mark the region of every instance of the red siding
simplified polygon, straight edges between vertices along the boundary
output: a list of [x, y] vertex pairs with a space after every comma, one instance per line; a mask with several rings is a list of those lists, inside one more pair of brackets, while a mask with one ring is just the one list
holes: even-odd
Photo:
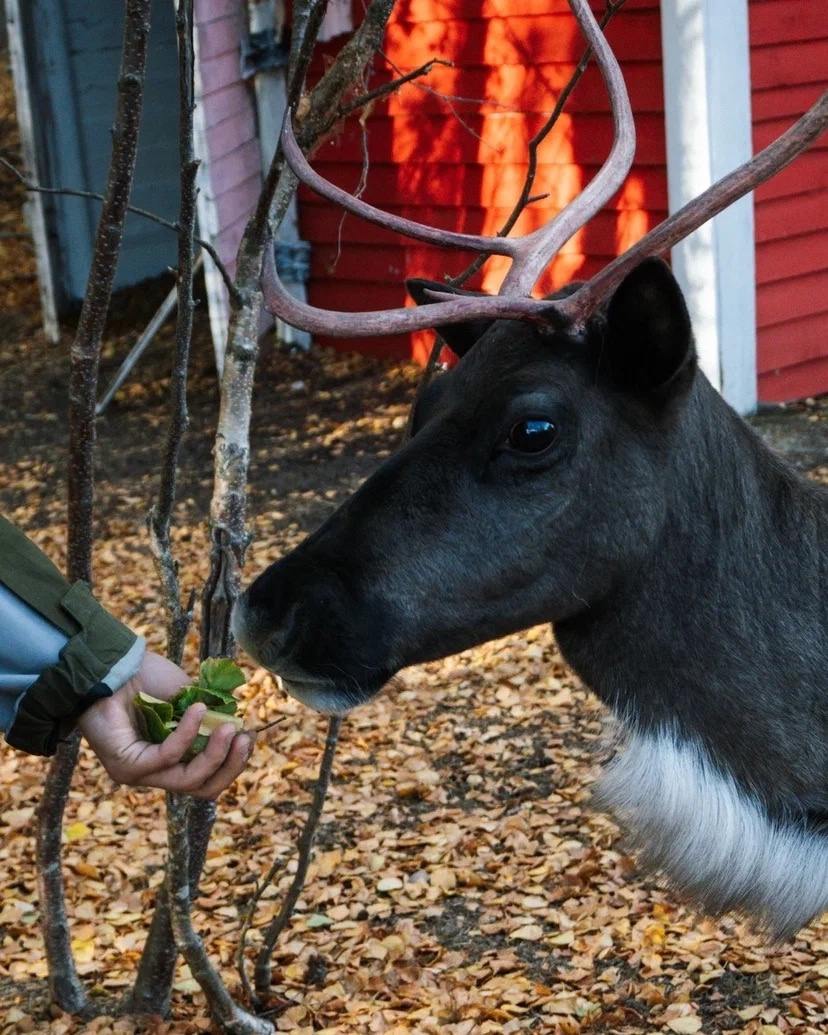
[[[370, 161], [364, 197], [376, 205], [430, 224], [474, 232], [493, 233], [506, 217], [524, 182], [528, 139], [543, 122], [584, 48], [566, 0], [399, 0], [383, 47], [391, 63], [406, 71], [436, 57], [452, 61], [454, 67], [437, 66], [418, 85], [410, 84], [373, 110], [365, 123]], [[564, 248], [539, 286], [544, 291], [596, 269], [637, 239], [666, 213], [666, 180], [658, 0], [629, 0], [607, 33], [623, 66], [637, 117], [639, 143], [634, 174], [606, 210]], [[318, 306], [348, 309], [404, 305], [404, 277], [417, 275], [439, 278], [459, 271], [471, 257], [434, 249], [396, 236], [342, 213], [305, 190], [301, 196], [301, 232], [314, 246], [309, 299]], [[612, 140], [607, 95], [594, 67], [583, 78], [552, 135], [543, 143], [534, 193], [550, 194], [523, 214], [516, 230], [524, 233], [545, 221], [576, 195], [604, 160]], [[319, 148], [313, 165], [337, 184], [354, 191], [362, 171], [362, 131], [353, 118], [336, 139]], [[430, 346], [430, 334], [368, 342], [331, 342], [341, 347], [423, 358]], [[477, 282], [495, 290], [505, 272], [505, 259], [491, 258]], [[371, 87], [396, 75], [382, 65], [371, 80]], [[361, 17], [361, 5], [355, 4], [355, 21]], [[481, 105], [463, 98], [485, 98]]]
[[[828, 391], [828, 141], [824, 136], [812, 149], [755, 194], [759, 397], [767, 401], [781, 401]], [[749, 0], [754, 147], [757, 151], [790, 125], [828, 86], [828, 17], [824, 0]]]

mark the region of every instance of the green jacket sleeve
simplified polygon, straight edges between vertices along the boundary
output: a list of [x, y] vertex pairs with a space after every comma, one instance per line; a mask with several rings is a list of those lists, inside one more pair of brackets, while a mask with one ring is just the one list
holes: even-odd
[[[60, 739], [66, 736], [79, 716], [91, 703], [109, 694], [137, 670], [143, 651], [143, 641], [107, 612], [94, 598], [85, 582], [69, 583], [41, 551], [8, 521], [0, 517], [0, 584], [64, 635], [66, 639], [56, 661], [37, 674], [16, 705], [16, 714], [6, 734], [8, 743], [29, 753], [43, 755], [53, 754]], [[16, 630], [12, 627], [3, 634], [13, 639]]]

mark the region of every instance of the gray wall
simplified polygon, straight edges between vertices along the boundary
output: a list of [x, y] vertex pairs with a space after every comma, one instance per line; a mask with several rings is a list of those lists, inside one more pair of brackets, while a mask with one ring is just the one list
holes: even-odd
[[[38, 177], [43, 184], [77, 187], [100, 192], [105, 188], [111, 147], [111, 127], [114, 114], [122, 27], [122, 4], [96, 0], [31, 0], [23, 6], [24, 32], [37, 137]], [[153, 17], [144, 110], [133, 203], [175, 220], [178, 206], [176, 41], [172, 0], [153, 0]], [[62, 197], [49, 200], [47, 214], [58, 296], [63, 307], [82, 297], [88, 272], [99, 205], [91, 201]], [[175, 262], [176, 240], [171, 232], [139, 217], [129, 216], [115, 287], [130, 285], [157, 274]]]

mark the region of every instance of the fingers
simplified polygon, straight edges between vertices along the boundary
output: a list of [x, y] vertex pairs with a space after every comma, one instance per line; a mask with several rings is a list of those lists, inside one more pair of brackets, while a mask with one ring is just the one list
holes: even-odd
[[229, 723], [221, 726], [212, 733], [205, 749], [187, 764], [174, 765], [165, 770], [154, 773], [145, 778], [144, 782], [148, 785], [179, 793], [187, 793], [197, 797], [211, 798], [217, 795], [239, 775], [252, 750], [252, 739], [245, 734], [238, 734], [235, 726]]
[[190, 706], [185, 712], [176, 728], [162, 743], [146, 751], [139, 762], [144, 772], [133, 776], [146, 776], [175, 765], [180, 762], [192, 743], [198, 732], [201, 720], [207, 709], [204, 704], [198, 703]]
[[253, 745], [252, 739], [247, 734], [238, 734], [233, 740], [229, 751], [223, 764], [203, 786], [191, 793], [196, 797], [208, 799], [214, 798], [234, 782], [244, 768], [251, 754]]

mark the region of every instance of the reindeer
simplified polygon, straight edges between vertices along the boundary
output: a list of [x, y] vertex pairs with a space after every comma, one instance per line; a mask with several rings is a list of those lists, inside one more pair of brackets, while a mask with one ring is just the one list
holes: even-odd
[[613, 108], [615, 139], [608, 161], [580, 197], [548, 224], [522, 238], [488, 238], [436, 230], [381, 212], [321, 179], [297, 147], [289, 116], [281, 138], [285, 158], [300, 180], [355, 214], [422, 241], [511, 258], [499, 296], [489, 297], [417, 279], [408, 285], [420, 308], [364, 313], [331, 313], [297, 302], [284, 290], [271, 261], [263, 272], [266, 303], [283, 320], [314, 333], [374, 335], [434, 327], [461, 358], [456, 368], [432, 381], [416, 401], [411, 439], [308, 539], [252, 582], [234, 609], [234, 635], [252, 658], [281, 677], [290, 694], [322, 712], [340, 714], [371, 699], [400, 668], [438, 658], [542, 622], [551, 622], [564, 658], [616, 715], [620, 732], [615, 752], [597, 785], [597, 802], [618, 817], [641, 861], [707, 914], [738, 911], [776, 940], [787, 939], [828, 906], [828, 491], [805, 481], [769, 450], [719, 395], [698, 368], [690, 320], [680, 289], [659, 254], [787, 164], [828, 126], [828, 92], [778, 140], [663, 223], [592, 279], [544, 300], [530, 297], [536, 280], [558, 250], [622, 185], [634, 157], [634, 124], [621, 72], [585, 0], [569, 2], [600, 64]]

